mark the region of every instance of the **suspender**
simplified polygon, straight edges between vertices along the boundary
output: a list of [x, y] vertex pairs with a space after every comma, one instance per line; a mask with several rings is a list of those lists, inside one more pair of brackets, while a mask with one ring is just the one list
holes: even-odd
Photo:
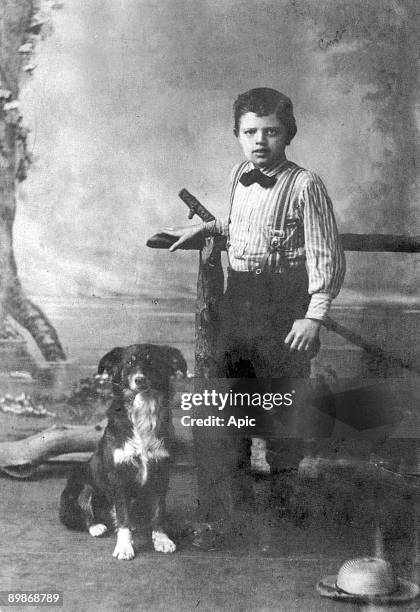
[[287, 211], [289, 207], [292, 191], [298, 175], [303, 171], [303, 169], [295, 165], [291, 170], [279, 195], [276, 206], [273, 226], [276, 231], [283, 232], [279, 237], [283, 238], [285, 222]]
[[[281, 190], [276, 203], [276, 207], [274, 213], [274, 220], [273, 225], [274, 235], [269, 246], [267, 251], [260, 261], [258, 270], [263, 271], [272, 252], [281, 252], [282, 242], [285, 234], [284, 230], [286, 217], [290, 203], [292, 191], [298, 176], [304, 170], [295, 164], [291, 170], [289, 175], [286, 179], [285, 183]], [[230, 196], [230, 207], [228, 221], [228, 233], [231, 220], [231, 215], [235, 191], [241, 175], [248, 162], [244, 162], [237, 167], [232, 183], [232, 188]], [[229, 247], [229, 236], [228, 238], [227, 250]], [[274, 267], [274, 260], [272, 264]]]
[[231, 221], [231, 215], [234, 197], [235, 191], [241, 175], [245, 167], [247, 166], [248, 162], [246, 161], [240, 164], [236, 170], [234, 176], [233, 175], [232, 187], [230, 195], [230, 204], [228, 220], [228, 235], [226, 249], [228, 261], [228, 267], [231, 268], [230, 264], [229, 255], [229, 248], [230, 240], [229, 233]]
[[[280, 193], [276, 204], [276, 208], [274, 218], [273, 228], [275, 232], [268, 250], [264, 257], [264, 261], [260, 269], [264, 268], [270, 255], [274, 252], [280, 252], [283, 245], [283, 240], [285, 236], [285, 223], [288, 210], [290, 206], [291, 197], [296, 180], [303, 170], [303, 169], [295, 165], [291, 170]], [[274, 257], [273, 259], [271, 267], [274, 267]]]
[[244, 169], [247, 165], [248, 161], [241, 163], [237, 168], [234, 175], [232, 183], [232, 187], [230, 195], [230, 204], [229, 215], [228, 220], [230, 225], [231, 214], [234, 196], [237, 185]]

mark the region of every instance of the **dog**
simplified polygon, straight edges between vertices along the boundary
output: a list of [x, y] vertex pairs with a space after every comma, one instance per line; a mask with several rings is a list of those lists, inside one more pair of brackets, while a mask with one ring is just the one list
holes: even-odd
[[108, 422], [97, 449], [90, 461], [73, 469], [61, 496], [59, 516], [62, 523], [71, 529], [87, 529], [93, 537], [101, 536], [113, 529], [117, 532], [117, 542], [113, 555], [118, 560], [129, 560], [134, 558], [133, 531], [141, 515], [147, 515], [151, 522], [153, 547], [157, 551], [170, 554], [176, 550], [176, 545], [164, 531], [166, 493], [168, 488], [171, 441], [174, 437], [170, 410], [171, 388], [171, 377], [177, 373], [187, 374], [187, 365], [180, 351], [172, 347], [149, 344], [138, 344], [130, 346], [114, 348], [101, 359], [98, 366], [98, 375], [111, 378], [113, 392], [113, 399], [107, 412]]

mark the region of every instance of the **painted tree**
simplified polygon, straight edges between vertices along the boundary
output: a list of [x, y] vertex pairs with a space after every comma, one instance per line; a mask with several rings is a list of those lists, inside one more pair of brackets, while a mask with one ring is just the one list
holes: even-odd
[[20, 336], [13, 322], [17, 323], [28, 330], [33, 337], [45, 359], [49, 361], [58, 361], [66, 359], [57, 334], [54, 328], [40, 308], [26, 296], [19, 279], [13, 248], [13, 226], [16, 208], [16, 184], [26, 178], [31, 159], [27, 147], [28, 129], [23, 126], [18, 100], [19, 89], [25, 76], [32, 72], [33, 66], [30, 62], [31, 53], [47, 22], [40, 11], [40, 5], [33, 0], [0, 0], [0, 338], [16, 338]]

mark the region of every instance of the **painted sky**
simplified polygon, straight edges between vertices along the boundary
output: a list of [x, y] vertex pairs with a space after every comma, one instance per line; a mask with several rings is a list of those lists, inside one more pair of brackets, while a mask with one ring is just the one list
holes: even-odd
[[[56, 295], [174, 295], [194, 293], [197, 259], [194, 254], [152, 251], [145, 246], [146, 239], [166, 224], [186, 224], [186, 207], [176, 196], [182, 186], [190, 190], [216, 215], [226, 212], [229, 173], [232, 165], [242, 157], [232, 132], [231, 104], [238, 93], [255, 86], [274, 86], [293, 99], [299, 132], [288, 152], [289, 158], [319, 173], [327, 183], [341, 231], [417, 234], [415, 200], [416, 177], [415, 68], [415, 1], [273, 0], [67, 0], [63, 8], [54, 12], [54, 32], [37, 46], [35, 74], [20, 94], [26, 123], [30, 127], [34, 164], [20, 190], [15, 232], [15, 245], [22, 281], [30, 293]], [[414, 293], [414, 256], [349, 254], [346, 291], [369, 292], [380, 297]]]

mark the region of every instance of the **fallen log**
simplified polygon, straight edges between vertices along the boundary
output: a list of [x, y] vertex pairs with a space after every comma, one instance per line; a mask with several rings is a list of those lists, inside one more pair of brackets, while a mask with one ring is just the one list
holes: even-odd
[[56, 425], [22, 440], [0, 443], [0, 470], [11, 476], [25, 478], [32, 474], [36, 467], [53, 457], [74, 452], [93, 452], [96, 448], [97, 444], [103, 433], [107, 420], [103, 419], [100, 423], [85, 426], [61, 425]]

